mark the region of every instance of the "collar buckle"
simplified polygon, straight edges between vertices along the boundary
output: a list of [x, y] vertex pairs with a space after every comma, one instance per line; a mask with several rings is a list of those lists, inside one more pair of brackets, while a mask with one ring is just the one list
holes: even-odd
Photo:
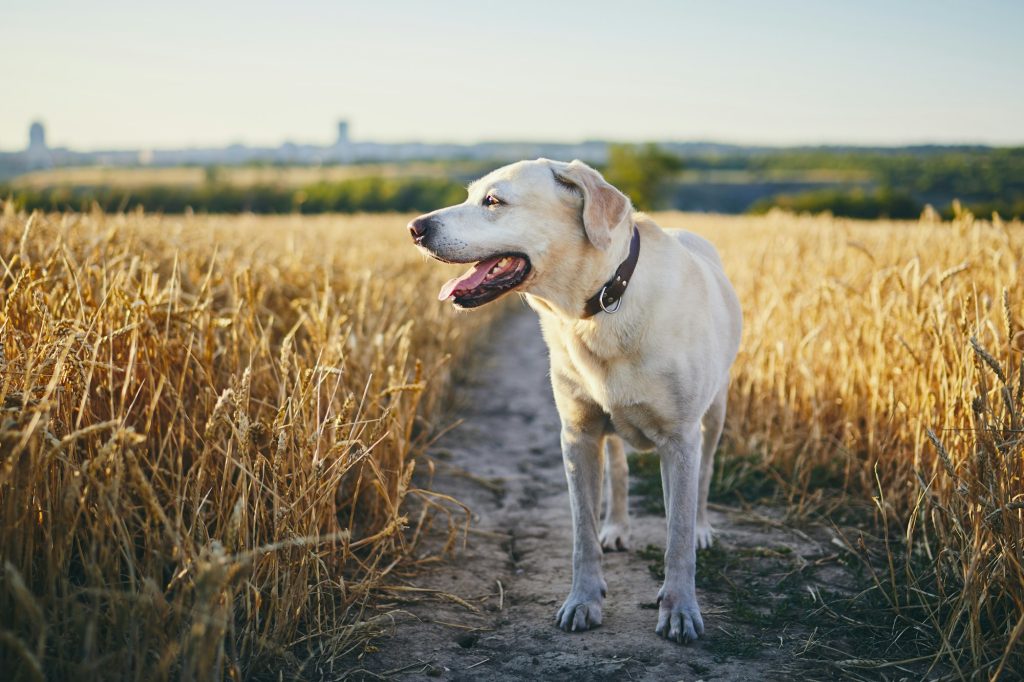
[[621, 298], [614, 300], [614, 307], [611, 308], [607, 307], [604, 301], [608, 286], [605, 284], [600, 293], [598, 299], [598, 303], [602, 311], [609, 314], [614, 314], [620, 307], [622, 300]]

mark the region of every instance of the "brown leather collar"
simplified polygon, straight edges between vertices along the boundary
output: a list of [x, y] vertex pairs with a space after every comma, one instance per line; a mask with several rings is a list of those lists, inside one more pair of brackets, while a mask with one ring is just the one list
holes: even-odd
[[612, 279], [608, 280], [599, 292], [586, 301], [583, 318], [589, 318], [602, 311], [610, 314], [616, 312], [621, 303], [621, 299], [628, 285], [638, 261], [640, 246], [640, 234], [638, 228], [634, 225], [628, 256], [618, 267]]

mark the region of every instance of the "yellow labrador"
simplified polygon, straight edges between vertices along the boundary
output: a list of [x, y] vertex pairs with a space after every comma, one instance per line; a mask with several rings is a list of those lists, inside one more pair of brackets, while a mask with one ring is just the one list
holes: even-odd
[[[579, 631], [600, 625], [606, 585], [601, 568], [602, 551], [628, 547], [627, 464], [620, 436], [636, 448], [659, 452], [668, 524], [664, 583], [659, 593], [658, 634], [679, 642], [695, 640], [704, 630], [695, 592], [696, 549], [713, 541], [705, 510], [714, 455], [724, 422], [730, 368], [738, 349], [742, 323], [739, 303], [711, 243], [684, 231], [665, 232], [646, 216], [634, 212], [628, 198], [581, 161], [566, 163], [541, 159], [508, 165], [471, 184], [466, 202], [418, 217], [408, 225], [416, 246], [440, 261], [473, 264], [467, 272], [443, 285], [439, 298], [462, 308], [477, 307], [512, 291], [521, 292], [540, 318], [543, 334], [550, 351], [552, 385], [561, 423], [561, 444], [570, 495], [574, 534], [572, 587], [556, 618], [561, 629]], [[602, 528], [598, 528], [606, 444], [611, 495]]]

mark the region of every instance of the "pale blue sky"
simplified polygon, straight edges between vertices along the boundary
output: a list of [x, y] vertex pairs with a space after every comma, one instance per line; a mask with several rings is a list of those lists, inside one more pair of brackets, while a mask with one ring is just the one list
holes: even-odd
[[0, 16], [0, 60], [4, 73], [0, 107], [0, 150], [23, 147], [30, 121], [38, 117], [47, 124], [50, 144], [82, 148], [331, 141], [338, 117], [349, 118], [354, 139], [456, 141], [503, 139], [697, 139], [768, 144], [962, 142], [1024, 144], [1024, 1], [835, 0], [559, 2], [435, 2], [219, 1], [7, 0]]

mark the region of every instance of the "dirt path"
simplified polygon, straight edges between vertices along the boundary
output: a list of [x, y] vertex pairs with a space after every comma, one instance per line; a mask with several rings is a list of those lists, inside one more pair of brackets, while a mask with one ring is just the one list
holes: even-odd
[[446, 436], [432, 451], [440, 465], [433, 486], [469, 504], [475, 516], [467, 548], [451, 562], [416, 578], [416, 585], [463, 597], [469, 605], [424, 593], [416, 600], [401, 592], [384, 609], [396, 612], [394, 630], [354, 664], [360, 668], [353, 677], [416, 679], [718, 680], [829, 679], [829, 671], [800, 653], [811, 634], [795, 615], [807, 609], [808, 587], [822, 584], [823, 577], [815, 567], [831, 561], [826, 539], [814, 540], [771, 519], [771, 512], [716, 508], [711, 521], [718, 532], [716, 547], [699, 554], [698, 594], [707, 630], [704, 639], [685, 647], [655, 636], [657, 579], [665, 532], [663, 517], [643, 512], [643, 502], [632, 495], [632, 552], [605, 554], [604, 569], [609, 591], [602, 626], [590, 632], [567, 634], [555, 627], [555, 614], [570, 586], [571, 522], [559, 444], [559, 424], [549, 386], [547, 353], [532, 311], [515, 312], [498, 324], [490, 347], [459, 399], [464, 424]]

